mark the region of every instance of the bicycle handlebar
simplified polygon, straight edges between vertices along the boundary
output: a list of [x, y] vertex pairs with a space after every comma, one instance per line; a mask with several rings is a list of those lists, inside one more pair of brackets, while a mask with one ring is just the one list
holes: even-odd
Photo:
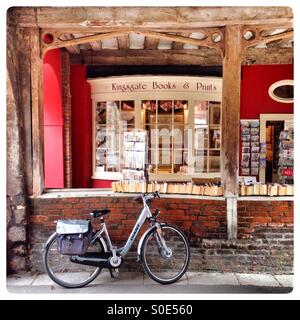
[[154, 198], [160, 198], [160, 195], [158, 191], [157, 191], [149, 194], [147, 194], [145, 193], [141, 195], [134, 198], [134, 201], [141, 201], [143, 199], [147, 200], [145, 201], [150, 200]]

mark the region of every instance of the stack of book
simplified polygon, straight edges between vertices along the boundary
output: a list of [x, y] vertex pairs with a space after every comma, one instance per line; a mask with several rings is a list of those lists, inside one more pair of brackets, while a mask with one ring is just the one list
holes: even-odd
[[153, 192], [158, 191], [162, 194], [186, 194], [206, 196], [223, 196], [224, 192], [224, 187], [218, 183], [219, 184], [210, 183], [199, 185], [194, 184], [189, 182], [187, 183], [171, 183], [163, 182], [165, 183], [152, 182], [148, 183], [140, 181], [129, 181], [121, 180], [123, 181], [113, 182], [112, 185], [112, 190], [115, 192], [138, 193]]
[[257, 183], [249, 185], [241, 184], [240, 187], [240, 195], [243, 196], [293, 196], [294, 194], [294, 187], [293, 185], [281, 184], [273, 183], [275, 184], [266, 184]]

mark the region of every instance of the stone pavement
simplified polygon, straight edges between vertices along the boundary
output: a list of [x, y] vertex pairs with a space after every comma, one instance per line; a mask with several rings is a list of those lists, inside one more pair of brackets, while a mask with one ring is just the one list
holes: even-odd
[[195, 294], [208, 293], [288, 293], [292, 291], [293, 287], [293, 275], [250, 274], [230, 273], [187, 272], [177, 283], [170, 285], [161, 285], [155, 282], [146, 275], [140, 272], [123, 272], [120, 269], [120, 275], [117, 279], [111, 278], [108, 270], [103, 270], [99, 276], [90, 284], [83, 288], [77, 289], [68, 289], [62, 288], [54, 283], [46, 274], [27, 274], [11, 276], [7, 277], [7, 292], [20, 294], [33, 293], [106, 293], [123, 294], [130, 293], [191, 293]]

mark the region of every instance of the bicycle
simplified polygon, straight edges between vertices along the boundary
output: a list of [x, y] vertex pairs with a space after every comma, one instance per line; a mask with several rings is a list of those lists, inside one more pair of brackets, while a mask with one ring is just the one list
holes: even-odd
[[92, 282], [100, 273], [103, 268], [109, 269], [113, 278], [114, 272], [118, 273], [120, 266], [146, 220], [148, 220], [150, 226], [144, 233], [139, 241], [137, 251], [137, 262], [141, 261], [144, 269], [151, 279], [162, 284], [170, 284], [179, 280], [187, 271], [190, 260], [190, 248], [188, 240], [185, 235], [178, 227], [159, 222], [157, 218], [160, 212], [159, 208], [152, 214], [149, 207], [149, 202], [155, 198], [160, 198], [159, 192], [148, 194], [144, 194], [134, 199], [143, 203], [143, 207], [139, 216], [124, 246], [119, 248], [113, 246], [103, 217], [111, 211], [108, 209], [92, 211], [90, 214], [93, 219], [99, 219], [101, 223], [101, 227], [93, 235], [85, 255], [62, 255], [58, 250], [57, 242], [59, 235], [55, 232], [48, 240], [45, 247], [44, 256], [44, 262], [45, 268], [49, 276], [53, 281], [61, 286], [68, 288], [80, 288]]

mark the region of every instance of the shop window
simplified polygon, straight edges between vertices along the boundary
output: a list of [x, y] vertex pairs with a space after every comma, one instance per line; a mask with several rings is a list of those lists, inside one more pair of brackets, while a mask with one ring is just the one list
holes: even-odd
[[95, 173], [105, 173], [103, 172], [117, 173], [121, 172], [122, 155], [123, 151], [122, 146], [122, 137], [124, 132], [134, 130], [134, 124], [135, 113], [134, 108], [134, 101], [97, 101], [95, 109]]
[[205, 101], [195, 101], [190, 103], [184, 100], [146, 100], [142, 102], [142, 108], [144, 111], [144, 118], [145, 128], [149, 133], [149, 148], [148, 159], [152, 173], [160, 174], [169, 173], [173, 174], [178, 173], [193, 174], [213, 173], [220, 172], [221, 129], [220, 125], [221, 115], [220, 103]]
[[148, 133], [149, 137], [149, 143], [148, 162], [150, 165], [150, 172], [155, 173], [171, 173], [184, 172], [185, 168], [187, 165], [187, 159], [188, 146], [185, 142], [184, 136], [186, 136], [189, 123], [188, 118], [188, 101], [182, 100], [142, 100], [143, 120], [144, 126]]
[[221, 109], [220, 102], [176, 100], [141, 100], [139, 108], [135, 108], [136, 101], [96, 101], [95, 106], [95, 129], [94, 178], [120, 179], [124, 162], [123, 137], [124, 132], [131, 131], [136, 128], [136, 117], [141, 121], [140, 129], [145, 129], [148, 134], [148, 146], [147, 154], [150, 173], [165, 176], [169, 174], [190, 175], [195, 176], [199, 175], [220, 173], [221, 127]]
[[136, 130], [146, 131], [148, 136], [145, 154], [145, 160], [149, 168], [150, 178], [155, 181], [189, 181], [193, 178], [219, 178], [221, 174], [220, 162], [221, 144], [221, 79], [197, 77], [136, 77], [105, 79], [95, 79], [89, 80], [93, 105], [93, 172], [92, 179], [109, 180], [115, 180], [122, 179], [126, 161], [126, 153], [123, 146], [125, 132]]

